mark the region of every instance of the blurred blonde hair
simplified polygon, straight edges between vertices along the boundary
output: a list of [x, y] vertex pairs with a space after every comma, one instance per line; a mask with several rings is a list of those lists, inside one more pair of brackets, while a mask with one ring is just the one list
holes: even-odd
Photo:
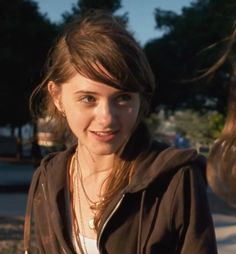
[[234, 31], [228, 39], [228, 45], [225, 52], [219, 60], [208, 70], [207, 75], [215, 72], [227, 61], [231, 62], [232, 69], [228, 102], [227, 115], [223, 130], [218, 138], [213, 145], [210, 151], [208, 159], [207, 168], [207, 177], [209, 184], [214, 191], [228, 203], [233, 206], [236, 206], [236, 51], [235, 53], [236, 45], [236, 25], [235, 23]]

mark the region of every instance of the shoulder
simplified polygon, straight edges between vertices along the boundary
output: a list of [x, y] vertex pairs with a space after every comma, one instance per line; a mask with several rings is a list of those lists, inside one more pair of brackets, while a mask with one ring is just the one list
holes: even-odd
[[61, 182], [63, 178], [65, 181], [68, 164], [75, 150], [74, 146], [62, 151], [58, 152], [49, 154], [42, 159], [40, 164], [38, 168], [36, 170], [33, 176], [32, 181], [39, 181], [39, 179], [44, 182], [46, 181], [53, 182], [57, 181], [57, 180]]
[[200, 174], [205, 180], [205, 173], [206, 161], [205, 157], [197, 153], [196, 149], [177, 149], [173, 147], [168, 147], [161, 144], [155, 142], [150, 149], [145, 157], [142, 161], [138, 166], [132, 182], [132, 187], [135, 187], [135, 191], [141, 188], [146, 188], [150, 185], [155, 184], [155, 186], [162, 186], [165, 190], [169, 184], [173, 181], [177, 181], [180, 175], [184, 175], [188, 173], [186, 172], [199, 171], [195, 174]]
[[[167, 174], [168, 172], [177, 173], [184, 173], [185, 171], [198, 170], [202, 173], [201, 174], [205, 175], [206, 163], [206, 159], [202, 154], [198, 153], [196, 149], [192, 148], [184, 148], [186, 149], [171, 147], [164, 147], [164, 150], [162, 144], [154, 143], [151, 150], [150, 149], [150, 154], [154, 153], [154, 158], [151, 164], [150, 163], [150, 167], [154, 167], [161, 174]], [[161, 149], [160, 151], [160, 147], [162, 147]]]
[[65, 150], [57, 152], [51, 153], [45, 156], [41, 161], [39, 168], [44, 168], [45, 170], [49, 170], [57, 167], [64, 166], [67, 162], [70, 157], [71, 159], [71, 157], [75, 151], [76, 147], [77, 146], [71, 146]]
[[[158, 179], [159, 183], [166, 184], [166, 188], [172, 190], [170, 191], [174, 194], [181, 185], [183, 187], [182, 191], [193, 188], [204, 188], [204, 190], [207, 185], [206, 176], [206, 158], [202, 155], [198, 153], [195, 149], [182, 149], [170, 148], [163, 151], [163, 153], [158, 156], [157, 160], [163, 161], [163, 165], [161, 173], [162, 177]], [[159, 162], [156, 166], [158, 167]]]

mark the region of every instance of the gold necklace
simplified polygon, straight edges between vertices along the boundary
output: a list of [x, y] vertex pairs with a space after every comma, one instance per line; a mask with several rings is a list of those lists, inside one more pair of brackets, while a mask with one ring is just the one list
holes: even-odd
[[78, 157], [78, 150], [77, 148], [75, 156], [76, 166], [75, 166], [77, 175], [76, 173], [77, 183], [79, 178], [79, 180], [80, 184], [85, 197], [90, 209], [94, 215], [93, 217], [88, 220], [88, 227], [92, 230], [94, 230], [95, 229], [94, 220], [96, 212], [96, 211], [98, 208], [98, 207], [103, 200], [102, 198], [101, 200], [94, 202], [89, 196], [85, 188], [83, 181], [83, 177], [82, 173], [81, 168]]
[[[83, 192], [86, 200], [89, 206], [89, 207], [93, 214], [93, 217], [88, 220], [88, 225], [89, 229], [93, 230], [95, 229], [94, 220], [95, 215], [96, 211], [95, 210], [97, 209], [99, 202], [95, 202], [91, 200], [86, 191], [84, 186], [83, 179], [82, 180], [83, 176], [80, 167], [78, 156], [78, 150], [76, 150], [75, 157], [76, 164], [75, 167], [76, 175], [77, 185], [79, 186], [78, 180], [80, 183], [80, 185]], [[82, 211], [80, 201], [80, 199], [79, 202], [79, 207]]]
[[[81, 210], [80, 200], [78, 192], [78, 181], [75, 174], [75, 172], [76, 174], [74, 165], [75, 163], [75, 154], [72, 158], [72, 167], [71, 174], [70, 174], [72, 182], [71, 186], [73, 186], [73, 189], [71, 193], [72, 199], [72, 214], [73, 212], [72, 226], [74, 234], [74, 238], [81, 252], [82, 250], [83, 254], [88, 254], [87, 248], [86, 247], [85, 240], [81, 231], [81, 236], [83, 240], [83, 246], [82, 248], [82, 243], [79, 236], [81, 230], [79, 229], [79, 225], [77, 217], [76, 208], [76, 200], [80, 201], [79, 202], [79, 213], [78, 213], [81, 217], [81, 228], [84, 233], [84, 226], [82, 218], [82, 212], [81, 214], [82, 208]], [[74, 181], [73, 182], [73, 177], [76, 180]]]
[[[85, 254], [89, 254], [88, 253], [86, 246], [84, 234], [82, 232], [86, 231], [85, 230], [82, 216], [82, 210], [81, 203], [79, 195], [79, 193], [77, 193], [78, 195], [78, 199], [79, 203], [78, 201], [79, 212], [81, 224], [81, 227], [82, 231], [80, 235], [81, 235], [83, 242], [82, 240], [83, 244], [83, 248], [85, 252]], [[78, 177], [77, 179], [77, 185], [78, 183]], [[79, 239], [80, 241], [80, 236]], [[80, 242], [81, 244], [81, 241]]]

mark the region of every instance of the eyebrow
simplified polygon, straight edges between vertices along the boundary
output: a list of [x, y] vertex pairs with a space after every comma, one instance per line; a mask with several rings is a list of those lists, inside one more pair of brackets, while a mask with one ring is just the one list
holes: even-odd
[[98, 95], [99, 93], [94, 91], [82, 90], [78, 90], [80, 91], [76, 91], [75, 94], [87, 94]]
[[[100, 93], [95, 91], [85, 90], [79, 90], [75, 92], [76, 95], [83, 94], [98, 95], [100, 95]], [[120, 90], [118, 90], [113, 93], [115, 94], [130, 93], [134, 93], [132, 92], [131, 92]]]

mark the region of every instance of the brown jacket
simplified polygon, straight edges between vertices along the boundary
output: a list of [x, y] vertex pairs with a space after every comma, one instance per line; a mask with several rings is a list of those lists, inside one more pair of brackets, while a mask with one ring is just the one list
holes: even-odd
[[[203, 160], [197, 155], [196, 151], [191, 149], [179, 150], [172, 148], [162, 149], [155, 143], [145, 161], [138, 167], [131, 183], [116, 196], [103, 215], [98, 232], [98, 247], [101, 254], [173, 254], [217, 254], [214, 230], [211, 215], [209, 210], [206, 192], [206, 184], [204, 176], [205, 168]], [[67, 192], [67, 175], [66, 170], [68, 162], [74, 151], [74, 147], [61, 153], [49, 155], [42, 161], [33, 178], [29, 194], [25, 226], [25, 249], [28, 250], [30, 230], [31, 210], [32, 202], [34, 209], [34, 218], [39, 254], [70, 254], [75, 253], [67, 231], [67, 220], [65, 196]]]

